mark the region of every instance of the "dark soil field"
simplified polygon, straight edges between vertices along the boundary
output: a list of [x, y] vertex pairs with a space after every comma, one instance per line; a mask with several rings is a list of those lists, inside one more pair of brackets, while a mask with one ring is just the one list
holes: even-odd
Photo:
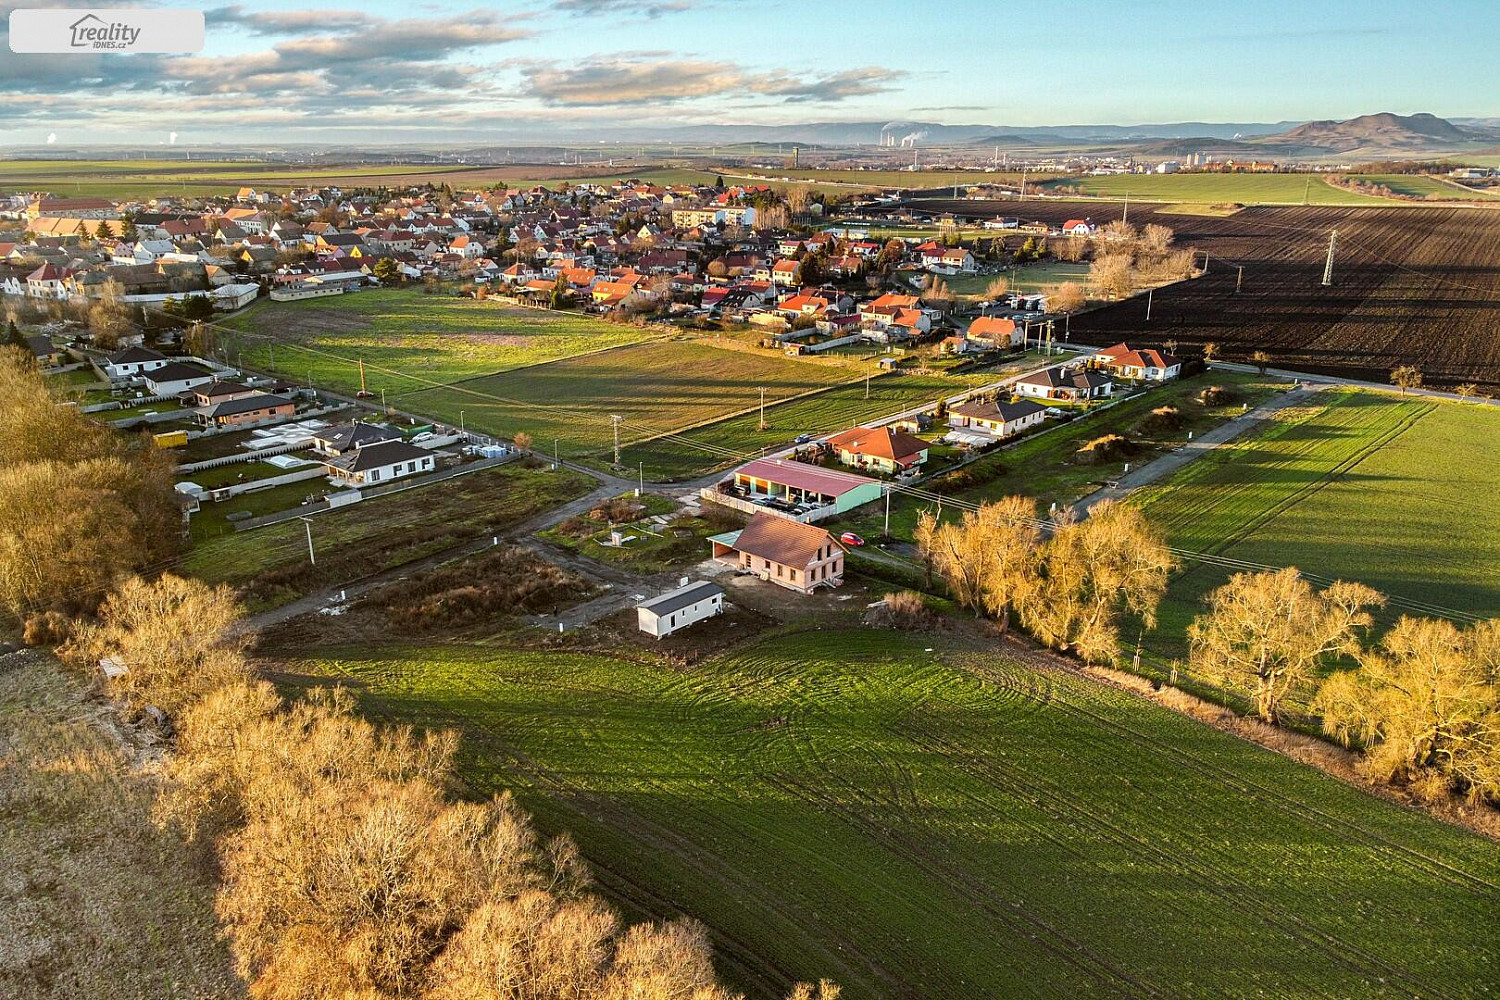
[[[1396, 365], [1415, 364], [1428, 385], [1449, 386], [1472, 382], [1492, 392], [1500, 391], [1500, 212], [1483, 209], [1409, 206], [1388, 208], [1251, 207], [1226, 217], [1186, 215], [1132, 205], [1128, 221], [1140, 225], [1157, 222], [1175, 230], [1178, 244], [1208, 252], [1208, 274], [1155, 292], [1148, 323], [1144, 296], [1076, 315], [1071, 322], [1071, 338], [1098, 345], [1122, 341], [1152, 345], [1175, 339], [1190, 357], [1203, 342], [1215, 341], [1224, 360], [1246, 361], [1254, 350], [1267, 350], [1277, 366], [1384, 382]], [[1101, 224], [1120, 217], [1121, 206], [1101, 203], [930, 202], [921, 206], [979, 217], [1001, 214], [1052, 222], [1085, 215]], [[1339, 231], [1332, 287], [1321, 286], [1330, 230]], [[1244, 283], [1236, 294], [1241, 266]]]

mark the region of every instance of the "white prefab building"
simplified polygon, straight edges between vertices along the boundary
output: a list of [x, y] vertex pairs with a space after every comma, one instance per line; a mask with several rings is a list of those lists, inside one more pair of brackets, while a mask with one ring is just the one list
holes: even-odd
[[638, 625], [641, 630], [659, 639], [700, 621], [722, 613], [724, 592], [718, 585], [705, 581], [685, 585], [637, 606]]

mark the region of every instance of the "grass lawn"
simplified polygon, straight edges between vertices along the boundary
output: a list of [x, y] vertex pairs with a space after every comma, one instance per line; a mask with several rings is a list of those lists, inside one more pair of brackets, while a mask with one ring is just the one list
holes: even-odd
[[351, 393], [360, 389], [359, 358], [365, 361], [367, 386], [376, 393], [386, 389], [389, 397], [432, 386], [635, 342], [654, 336], [645, 331], [572, 312], [528, 309], [450, 295], [429, 295], [411, 289], [373, 289], [322, 299], [291, 302], [264, 301], [220, 324], [242, 335], [221, 334], [221, 347], [240, 352], [250, 368], [275, 371], [297, 381], [312, 380], [316, 386]]
[[44, 380], [45, 384], [56, 389], [76, 390], [78, 387], [104, 385], [108, 383], [101, 379], [92, 367], [86, 367], [65, 372], [45, 375]]
[[962, 275], [941, 278], [955, 295], [982, 297], [991, 282], [998, 276], [1005, 276], [1009, 282], [1011, 291], [1027, 293], [1046, 291], [1063, 282], [1079, 282], [1087, 284], [1091, 267], [1087, 264], [1058, 261], [1046, 261], [1005, 269], [998, 274]]
[[[1403, 601], [1500, 618], [1500, 503], [1495, 496], [1494, 442], [1500, 439], [1500, 412], [1490, 408], [1370, 392], [1325, 390], [1309, 405], [1283, 411], [1261, 431], [1221, 447], [1180, 470], [1173, 478], [1136, 494], [1145, 511], [1178, 546], [1273, 565], [1294, 565], [1318, 577], [1358, 580]], [[1174, 579], [1154, 645], [1162, 655], [1185, 656], [1182, 634], [1188, 620], [1202, 611], [1201, 596], [1227, 579], [1227, 570], [1191, 563]], [[1411, 608], [1392, 607], [1380, 616], [1388, 620]]]
[[858, 377], [861, 367], [802, 362], [780, 356], [714, 347], [710, 342], [667, 341], [628, 347], [471, 380], [450, 387], [414, 392], [391, 402], [401, 408], [457, 424], [462, 410], [469, 427], [506, 437], [523, 430], [532, 434], [537, 450], [551, 453], [553, 440], [559, 440], [562, 454], [574, 457], [605, 457], [612, 442], [611, 415], [622, 416], [621, 442], [629, 442], [688, 427], [756, 406], [763, 385], [767, 404]]
[[1244, 174], [1181, 173], [1163, 175], [1149, 174], [1109, 175], [1065, 178], [1050, 182], [1046, 186], [1072, 189], [1091, 197], [1122, 198], [1128, 194], [1132, 199], [1172, 202], [1235, 202], [1245, 204], [1293, 204], [1334, 205], [1393, 205], [1394, 200], [1364, 195], [1334, 187], [1315, 174]]
[[830, 976], [849, 998], [1322, 997], [1488, 996], [1500, 955], [1493, 922], [1500, 858], [1493, 843], [1377, 799], [1312, 769], [1125, 693], [1066, 674], [1033, 672], [994, 650], [962, 651], [947, 637], [824, 629], [784, 635], [686, 670], [596, 655], [453, 646], [314, 648], [278, 668], [353, 681], [366, 712], [390, 721], [461, 730], [460, 773], [476, 796], [513, 788], [546, 833], [567, 830], [577, 839], [603, 890], [634, 917], [692, 915], [709, 924], [719, 968], [757, 998], [780, 997], [791, 980]]
[[[308, 567], [305, 523], [297, 520], [207, 539], [194, 545], [185, 559], [185, 570], [211, 583], [226, 582], [246, 587], [252, 606], [275, 606], [317, 589], [396, 566], [517, 523], [588, 492], [594, 480], [573, 471], [529, 469], [518, 462], [365, 501], [314, 516], [312, 529], [317, 555], [317, 567]], [[255, 512], [267, 513], [295, 506], [301, 496], [325, 486], [320, 479], [248, 494], [227, 503], [280, 503]], [[279, 491], [292, 491], [288, 498], [267, 497]]]
[[[1107, 434], [1126, 434], [1139, 448], [1128, 460], [1135, 467], [1186, 441], [1189, 431], [1198, 434], [1240, 413], [1242, 405], [1253, 407], [1274, 393], [1282, 383], [1248, 374], [1213, 372], [1184, 379], [1135, 396], [1108, 408], [1024, 439], [1012, 447], [995, 451], [956, 473], [957, 481], [940, 477], [923, 485], [926, 489], [972, 502], [988, 502], [1012, 495], [1033, 496], [1045, 512], [1051, 503], [1069, 504], [1094, 491], [1098, 482], [1119, 477], [1126, 460], [1096, 465], [1078, 464], [1073, 455], [1084, 443]], [[919, 511], [931, 505], [899, 495], [891, 503], [891, 534], [898, 539], [910, 540]], [[1138, 429], [1141, 422], [1154, 408], [1176, 405], [1184, 415], [1183, 425], [1175, 430], [1147, 431]], [[855, 531], [869, 538], [881, 535], [884, 511], [874, 505], [845, 519]], [[1205, 408], [1192, 399], [1207, 385], [1232, 386], [1236, 398], [1226, 405]]]

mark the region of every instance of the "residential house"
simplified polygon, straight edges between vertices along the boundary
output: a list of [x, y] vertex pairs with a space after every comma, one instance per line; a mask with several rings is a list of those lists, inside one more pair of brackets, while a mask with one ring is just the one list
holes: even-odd
[[355, 487], [393, 481], [412, 475], [432, 471], [435, 467], [435, 453], [400, 440], [392, 440], [357, 447], [324, 461], [329, 476]]
[[359, 447], [402, 439], [397, 429], [384, 424], [365, 422], [350, 422], [331, 426], [314, 434], [312, 440], [314, 451], [325, 456], [336, 457]]
[[215, 376], [209, 370], [200, 366], [179, 361], [170, 361], [166, 364], [155, 368], [143, 370], [141, 377], [147, 390], [153, 395], [162, 396], [177, 395], [189, 389], [215, 381]]
[[1002, 438], [1011, 436], [1040, 423], [1045, 419], [1045, 406], [1030, 400], [1000, 401], [995, 399], [965, 403], [952, 408], [949, 412], [949, 423], [952, 428], [976, 431], [993, 438]]
[[973, 320], [968, 329], [967, 335], [969, 339], [994, 348], [1008, 348], [1019, 347], [1024, 343], [1025, 331], [1009, 318], [982, 316]]
[[834, 436], [825, 442], [843, 464], [862, 469], [873, 469], [884, 474], [895, 475], [914, 470], [927, 460], [930, 444], [903, 431], [886, 426], [872, 428], [857, 427]]
[[25, 338], [27, 345], [38, 364], [44, 367], [49, 367], [59, 363], [65, 358], [65, 353], [62, 349], [55, 346], [48, 337], [40, 335], [32, 335]]
[[640, 630], [660, 639], [695, 623], [723, 613], [724, 590], [716, 584], [705, 581], [688, 583], [637, 606], [638, 626]]
[[244, 425], [273, 419], [291, 417], [296, 413], [294, 400], [278, 395], [255, 391], [249, 394], [230, 398], [200, 409], [197, 415], [200, 422], [208, 427], [224, 427]]
[[225, 401], [255, 394], [261, 391], [239, 382], [214, 378], [213, 381], [188, 389], [180, 397], [184, 405], [199, 407], [207, 407]]
[[34, 298], [62, 299], [67, 297], [65, 282], [71, 272], [68, 268], [50, 263], [42, 265], [27, 275], [26, 282], [28, 295]]
[[721, 563], [757, 574], [761, 579], [807, 595], [820, 587], [837, 587], [842, 583], [845, 550], [826, 529], [758, 512], [743, 529], [714, 536], [710, 539], [713, 558]]
[[1151, 349], [1133, 350], [1124, 342], [1095, 352], [1090, 359], [1092, 364], [1110, 371], [1118, 378], [1148, 382], [1162, 382], [1177, 377], [1181, 372], [1182, 363], [1179, 358]]
[[1097, 228], [1088, 220], [1084, 219], [1072, 219], [1065, 221], [1060, 231], [1065, 235], [1074, 236], [1088, 236], [1093, 234]]
[[1016, 380], [1013, 386], [1015, 392], [1020, 396], [1056, 400], [1077, 401], [1107, 398], [1112, 394], [1113, 381], [1104, 371], [1065, 365], [1051, 367], [1024, 376]]
[[137, 346], [117, 351], [107, 356], [103, 367], [107, 376], [113, 380], [126, 379], [163, 367], [172, 361], [167, 356], [149, 348]]

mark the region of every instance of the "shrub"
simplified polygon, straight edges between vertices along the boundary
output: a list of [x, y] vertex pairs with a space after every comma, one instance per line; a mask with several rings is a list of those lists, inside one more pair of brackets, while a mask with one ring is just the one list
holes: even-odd
[[26, 619], [23, 629], [23, 641], [29, 646], [57, 646], [66, 641], [72, 634], [72, 619], [54, 609], [42, 613], [33, 615]]
[[1227, 387], [1218, 385], [1212, 385], [1204, 388], [1195, 398], [1198, 403], [1206, 407], [1213, 407], [1222, 406], [1235, 401], [1235, 393]]
[[934, 626], [936, 617], [927, 607], [924, 599], [920, 593], [910, 590], [887, 593], [878, 607], [872, 610], [872, 623], [882, 627], [911, 631], [925, 630]]

